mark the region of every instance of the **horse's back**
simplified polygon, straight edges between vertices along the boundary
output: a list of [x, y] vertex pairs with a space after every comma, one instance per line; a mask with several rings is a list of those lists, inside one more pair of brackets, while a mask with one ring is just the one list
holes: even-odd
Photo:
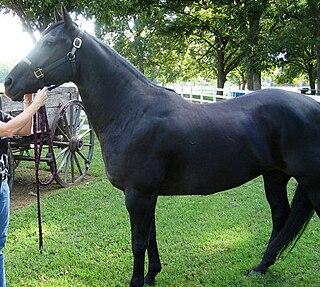
[[169, 176], [167, 180], [166, 188], [175, 181], [174, 187], [188, 189], [187, 193], [200, 193], [205, 194], [230, 188], [241, 184], [259, 175], [270, 169], [282, 170], [295, 177], [303, 177], [312, 171], [315, 173], [314, 167], [320, 168], [320, 151], [318, 147], [320, 142], [320, 105], [311, 98], [295, 93], [272, 89], [259, 91], [251, 94], [221, 103], [200, 105], [196, 104], [176, 109], [162, 134], [169, 141], [170, 151]]

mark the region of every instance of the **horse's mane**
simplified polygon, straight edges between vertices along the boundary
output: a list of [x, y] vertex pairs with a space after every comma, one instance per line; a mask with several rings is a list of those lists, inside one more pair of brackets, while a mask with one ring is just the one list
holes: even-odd
[[[42, 36], [46, 34], [56, 27], [60, 25], [65, 23], [65, 21], [63, 20], [59, 20], [61, 21], [58, 21], [49, 25], [41, 34], [41, 36]], [[75, 23], [73, 23], [77, 26], [79, 26]]]
[[102, 49], [115, 56], [120, 63], [128, 70], [132, 73], [138, 78], [144, 82], [150, 84], [150, 85], [154, 85], [147, 77], [132, 64], [125, 58], [121, 55], [115, 50], [98, 38], [93, 36], [91, 36], [92, 39], [98, 44], [99, 44]]
[[53, 29], [58, 26], [64, 23], [65, 22], [64, 20], [60, 20], [60, 21], [54, 23], [48, 26], [41, 34], [41, 36], [44, 36], [45, 35]]

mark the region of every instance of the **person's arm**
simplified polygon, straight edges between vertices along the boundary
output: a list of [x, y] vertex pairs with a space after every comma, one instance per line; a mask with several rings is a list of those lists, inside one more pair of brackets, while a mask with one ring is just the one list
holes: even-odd
[[21, 136], [30, 135], [31, 133], [32, 119], [33, 115], [37, 112], [40, 107], [44, 105], [47, 99], [47, 87], [42, 88], [44, 89], [38, 91], [32, 103], [31, 102], [31, 96], [29, 95], [25, 97], [24, 110], [23, 112], [8, 122], [0, 122], [0, 136], [10, 137], [15, 136]]
[[[33, 122], [32, 119], [34, 117], [31, 117], [31, 118], [25, 126], [20, 130], [19, 131], [16, 135], [23, 136], [30, 135], [32, 132], [32, 126]], [[25, 96], [24, 94], [23, 105], [24, 110], [25, 110], [30, 106], [32, 102], [32, 98], [33, 94], [26, 94]]]

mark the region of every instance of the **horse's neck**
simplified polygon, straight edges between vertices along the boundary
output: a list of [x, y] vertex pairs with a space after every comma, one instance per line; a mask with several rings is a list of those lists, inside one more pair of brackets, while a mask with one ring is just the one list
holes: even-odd
[[80, 71], [78, 80], [76, 83], [79, 89], [80, 94], [90, 120], [93, 124], [95, 129], [99, 130], [108, 128], [108, 125], [117, 121], [125, 114], [129, 115], [133, 110], [143, 108], [143, 102], [139, 100], [144, 90], [152, 86], [150, 82], [130, 64], [115, 52], [98, 41], [89, 38], [87, 44], [85, 40], [83, 45], [88, 45], [86, 48], [81, 50], [81, 54], [77, 55], [80, 60]]

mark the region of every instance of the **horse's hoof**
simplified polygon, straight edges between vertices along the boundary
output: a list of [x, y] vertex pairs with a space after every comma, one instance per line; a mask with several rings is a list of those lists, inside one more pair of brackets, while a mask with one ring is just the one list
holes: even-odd
[[157, 275], [161, 270], [157, 271], [149, 271], [145, 277], [144, 280], [145, 285], [155, 285], [156, 280], [155, 279]]
[[147, 286], [148, 284], [148, 286], [153, 285], [155, 285], [155, 278], [154, 277], [150, 277], [146, 276], [144, 282], [145, 285], [143, 286]]
[[252, 277], [264, 275], [264, 273], [260, 271], [254, 270], [254, 269], [250, 271], [247, 275], [247, 276]]

